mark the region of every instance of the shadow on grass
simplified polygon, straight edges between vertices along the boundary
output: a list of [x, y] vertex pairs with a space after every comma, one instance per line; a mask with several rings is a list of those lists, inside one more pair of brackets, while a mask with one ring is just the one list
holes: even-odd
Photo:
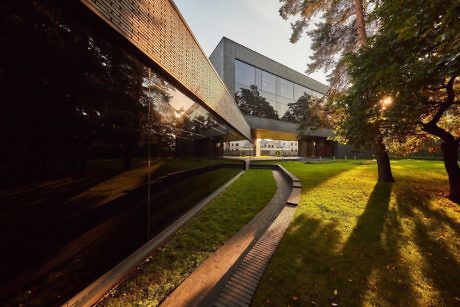
[[[442, 183], [428, 180], [421, 180], [414, 177], [401, 178], [395, 183], [376, 183], [364, 209], [350, 235], [344, 242], [341, 228], [346, 227], [339, 218], [325, 219], [312, 218], [308, 213], [298, 216], [291, 224], [290, 231], [286, 233], [270, 268], [271, 272], [264, 277], [265, 281], [256, 298], [255, 305], [264, 305], [263, 299], [274, 305], [303, 305], [307, 304], [328, 305], [334, 304], [355, 306], [366, 305], [458, 305], [460, 277], [460, 267], [456, 250], [460, 225], [454, 215], [450, 216], [452, 205], [447, 201], [442, 202]], [[304, 189], [303, 194], [328, 178], [314, 179], [314, 183]], [[277, 295], [273, 294], [273, 284], [282, 283], [283, 287]], [[291, 283], [283, 283], [287, 278], [293, 278]], [[326, 206], [323, 210], [332, 210]]]
[[[377, 299], [389, 305], [399, 305], [415, 301], [411, 282], [408, 278], [409, 268], [404, 264], [399, 262], [400, 257], [399, 246], [399, 231], [400, 227], [396, 213], [389, 209], [393, 183], [377, 183], [370, 196], [364, 211], [350, 235], [344, 244], [341, 232], [338, 228], [338, 221], [325, 222], [317, 219], [308, 218], [307, 214], [298, 216], [292, 223], [290, 232], [286, 233], [280, 255], [277, 259], [273, 270], [282, 267], [285, 272], [272, 274], [270, 278], [285, 276], [294, 277], [293, 287], [287, 286], [283, 295], [288, 300], [292, 295], [300, 297], [294, 301], [276, 302], [280, 304], [302, 305], [314, 303], [322, 306], [333, 304], [359, 306]], [[368, 298], [369, 292], [373, 298]]]
[[[415, 225], [413, 240], [423, 258], [422, 267], [423, 274], [439, 294], [440, 298], [444, 304], [453, 306], [459, 304], [460, 291], [458, 286], [460, 283], [460, 265], [455, 254], [455, 249], [449, 248], [448, 243], [457, 240], [460, 232], [460, 224], [445, 213], [438, 209], [433, 209], [430, 205], [428, 197], [420, 197], [420, 192], [414, 190], [407, 186], [403, 186], [396, 194], [398, 205], [402, 215], [412, 220]], [[453, 237], [444, 236], [447, 234], [446, 225], [452, 230]]]

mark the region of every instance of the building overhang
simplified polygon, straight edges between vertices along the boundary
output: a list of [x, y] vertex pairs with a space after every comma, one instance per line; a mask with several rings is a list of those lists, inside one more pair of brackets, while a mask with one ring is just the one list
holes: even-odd
[[121, 35], [148, 59], [149, 65], [153, 64], [164, 72], [174, 84], [190, 98], [209, 111], [222, 119], [237, 132], [249, 140], [251, 136], [250, 130], [234, 100], [233, 91], [229, 92], [223, 81], [206, 55], [173, 1], [168, 0], [124, 1], [122, 5], [116, 1], [79, 0], [83, 4]]
[[[244, 115], [245, 118], [251, 129], [253, 139], [273, 139], [277, 140], [298, 141], [298, 132], [299, 124], [295, 123], [271, 119], [252, 116], [248, 115]], [[334, 131], [330, 129], [317, 129], [311, 131], [308, 135], [309, 138], [325, 138], [330, 137], [334, 135]]]

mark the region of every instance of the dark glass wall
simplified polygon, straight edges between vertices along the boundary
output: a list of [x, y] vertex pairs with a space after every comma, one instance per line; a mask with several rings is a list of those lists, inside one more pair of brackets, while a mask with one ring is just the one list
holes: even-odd
[[253, 66], [235, 59], [235, 68], [236, 100], [243, 112], [250, 115], [267, 118], [294, 122], [298, 121], [299, 113], [305, 109], [305, 102], [312, 97], [322, 97], [322, 94]]
[[0, 239], [2, 243], [1, 262], [0, 300], [10, 304], [52, 305], [61, 303], [96, 279], [212, 192], [239, 172], [240, 163], [222, 159], [225, 142], [244, 140], [229, 125], [184, 94], [168, 77], [77, 1], [17, 1], [7, 0], [0, 3], [0, 206]]

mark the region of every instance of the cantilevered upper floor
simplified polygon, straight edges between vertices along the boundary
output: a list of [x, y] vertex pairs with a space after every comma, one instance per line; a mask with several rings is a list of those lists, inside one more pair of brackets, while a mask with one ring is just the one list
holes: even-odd
[[[231, 93], [235, 94], [235, 100], [244, 114], [252, 130], [253, 138], [267, 138], [296, 139], [298, 125], [305, 113], [308, 102], [312, 97], [322, 97], [330, 89], [325, 85], [265, 56], [227, 38], [223, 37], [213, 52], [210, 57], [211, 62]], [[332, 136], [332, 130], [319, 130], [313, 133], [320, 137]]]

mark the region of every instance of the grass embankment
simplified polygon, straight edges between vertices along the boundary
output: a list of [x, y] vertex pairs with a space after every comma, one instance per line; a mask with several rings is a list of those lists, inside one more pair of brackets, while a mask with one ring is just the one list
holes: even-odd
[[387, 306], [391, 305], [406, 306], [451, 306], [460, 304], [460, 239], [460, 208], [445, 198], [448, 192], [448, 183], [442, 162], [427, 161], [401, 160], [392, 162], [396, 182], [376, 184], [376, 164], [353, 161], [314, 165], [295, 162], [283, 163], [287, 168], [301, 179], [303, 187], [301, 201], [294, 218], [266, 272], [255, 296], [254, 305], [291, 306], [317, 305], [322, 306], [357, 306], [366, 305]]
[[175, 236], [142, 265], [140, 269], [117, 287], [100, 305], [117, 306], [157, 305], [189, 275], [200, 264], [247, 223], [269, 202], [276, 190], [276, 185], [270, 170], [249, 170], [178, 231]]

